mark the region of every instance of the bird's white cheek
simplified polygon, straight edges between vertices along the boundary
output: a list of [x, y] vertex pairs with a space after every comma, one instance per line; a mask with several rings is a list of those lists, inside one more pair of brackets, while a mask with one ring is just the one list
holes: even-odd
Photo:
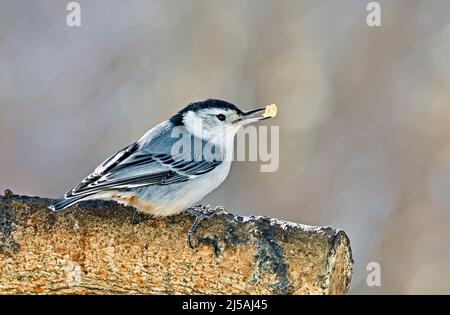
[[184, 123], [188, 132], [199, 138], [204, 138], [205, 136], [204, 131], [205, 133], [205, 129], [202, 122], [202, 119], [191, 112], [189, 112], [185, 115], [184, 119]]

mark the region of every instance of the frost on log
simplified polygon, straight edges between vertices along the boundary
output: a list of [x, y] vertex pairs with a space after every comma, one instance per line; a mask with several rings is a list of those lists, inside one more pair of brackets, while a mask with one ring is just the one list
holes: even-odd
[[154, 218], [140, 214], [136, 215], [134, 209], [111, 202], [96, 201], [82, 203], [56, 214], [47, 208], [51, 200], [43, 198], [18, 196], [7, 190], [4, 196], [0, 196], [0, 294], [345, 294], [349, 290], [352, 272], [352, 260], [349, 240], [344, 232], [328, 227], [312, 227], [265, 217], [246, 217], [230, 214], [222, 214], [202, 222], [193, 238], [197, 248], [192, 249], [187, 245], [186, 233], [195, 218], [183, 214], [166, 218]]

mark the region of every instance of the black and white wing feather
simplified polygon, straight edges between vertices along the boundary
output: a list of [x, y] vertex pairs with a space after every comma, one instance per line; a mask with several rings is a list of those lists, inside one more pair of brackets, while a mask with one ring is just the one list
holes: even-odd
[[66, 193], [65, 198], [69, 198], [81, 195], [89, 195], [99, 192], [109, 190], [124, 190], [139, 187], [153, 185], [165, 185], [183, 182], [198, 177], [211, 171], [221, 164], [222, 160], [205, 161], [207, 160], [187, 160], [180, 156], [173, 156], [167, 153], [152, 153], [140, 147], [139, 143], [135, 143], [121, 150], [97, 167], [95, 171], [70, 191]]

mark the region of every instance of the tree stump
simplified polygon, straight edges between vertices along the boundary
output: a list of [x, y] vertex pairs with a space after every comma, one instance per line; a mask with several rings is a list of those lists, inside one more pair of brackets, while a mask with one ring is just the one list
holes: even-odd
[[279, 220], [267, 217], [246, 217], [225, 213], [203, 221], [194, 236], [195, 250], [189, 247], [187, 241], [187, 231], [195, 218], [185, 214], [163, 218], [154, 218], [138, 213], [132, 208], [119, 205], [113, 202], [95, 201], [83, 202], [56, 214], [47, 208], [51, 199], [13, 195], [11, 191], [6, 191], [4, 196], [0, 196], [0, 294], [345, 294], [349, 290], [353, 264], [349, 239], [343, 231], [327, 227], [313, 227]]

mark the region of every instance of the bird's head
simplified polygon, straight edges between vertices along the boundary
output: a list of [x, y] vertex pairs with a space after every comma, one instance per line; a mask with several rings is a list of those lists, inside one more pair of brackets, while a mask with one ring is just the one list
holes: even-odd
[[264, 112], [265, 108], [259, 108], [245, 112], [241, 110], [233, 104], [222, 100], [213, 99], [209, 99], [204, 101], [192, 103], [187, 106], [176, 114], [169, 120], [176, 126], [181, 126], [185, 127], [187, 131], [199, 138], [218, 144], [224, 143], [223, 141], [232, 139], [240, 127], [252, 123], [269, 118], [261, 115], [256, 117], [255, 115]]

